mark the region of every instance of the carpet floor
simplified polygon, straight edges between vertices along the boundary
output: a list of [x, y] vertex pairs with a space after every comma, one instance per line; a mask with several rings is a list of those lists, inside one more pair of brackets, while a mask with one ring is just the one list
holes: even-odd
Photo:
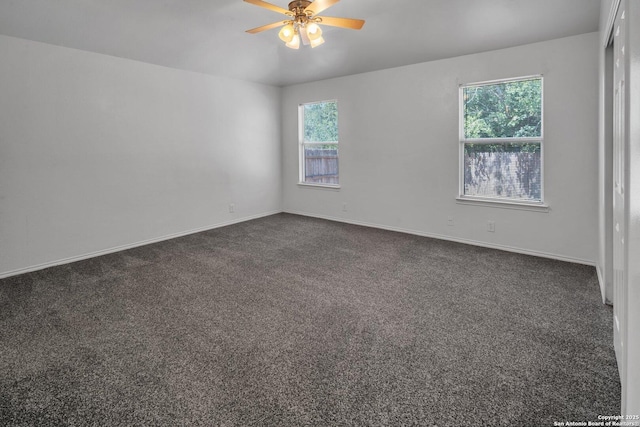
[[620, 414], [620, 386], [613, 347], [611, 308], [601, 303], [595, 268], [478, 247], [287, 214], [280, 214], [100, 257], [0, 280], [0, 426], [62, 425], [81, 426], [159, 425], [248, 426], [552, 426], [555, 421], [597, 421], [598, 415]]

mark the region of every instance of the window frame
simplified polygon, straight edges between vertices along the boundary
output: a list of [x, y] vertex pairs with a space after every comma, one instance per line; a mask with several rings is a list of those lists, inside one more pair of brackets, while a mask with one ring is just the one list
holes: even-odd
[[[340, 157], [339, 153], [340, 149], [339, 137], [339, 123], [340, 117], [338, 99], [329, 99], [327, 100], [316, 101], [301, 103], [298, 106], [298, 137], [299, 159], [299, 166], [298, 185], [303, 186], [316, 187], [334, 189], [340, 189]], [[323, 104], [325, 103], [335, 103], [338, 114], [338, 141], [305, 141], [305, 136], [304, 107], [308, 105], [319, 104]], [[338, 159], [338, 184], [305, 182], [306, 172], [305, 168], [306, 164], [305, 151], [305, 147], [312, 146], [320, 146], [322, 145], [336, 145], [338, 148], [337, 161]]]
[[[545, 167], [544, 142], [545, 123], [544, 110], [544, 76], [540, 74], [484, 81], [461, 84], [459, 86], [459, 158], [458, 172], [459, 185], [457, 201], [464, 204], [477, 204], [486, 206], [499, 205], [514, 208], [532, 209], [541, 208], [546, 211], [548, 207], [545, 200], [545, 176], [544, 171]], [[540, 103], [542, 124], [541, 124], [540, 137], [514, 137], [492, 138], [465, 138], [464, 104], [464, 88], [476, 87], [530, 80], [539, 79], [541, 87], [541, 98]], [[540, 143], [540, 200], [525, 200], [506, 197], [497, 197], [466, 195], [465, 190], [464, 149], [466, 144], [515, 144]]]

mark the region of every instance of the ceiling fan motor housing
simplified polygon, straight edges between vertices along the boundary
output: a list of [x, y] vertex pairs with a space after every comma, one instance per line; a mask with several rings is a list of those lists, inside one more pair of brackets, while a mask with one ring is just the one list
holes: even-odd
[[288, 5], [289, 10], [296, 16], [302, 15], [307, 17], [307, 13], [305, 13], [305, 10], [312, 2], [308, 0], [293, 0], [295, 1], [291, 1]]
[[289, 10], [292, 12], [296, 13], [298, 10], [303, 11], [312, 3], [308, 0], [293, 0], [289, 5]]

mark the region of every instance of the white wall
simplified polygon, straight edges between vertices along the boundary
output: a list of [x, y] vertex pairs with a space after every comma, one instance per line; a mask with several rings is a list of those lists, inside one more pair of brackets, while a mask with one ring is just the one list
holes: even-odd
[[[288, 87], [283, 90], [283, 207], [287, 211], [401, 230], [593, 264], [597, 256], [598, 140], [597, 136], [598, 64], [598, 33], [584, 35], [496, 51]], [[458, 184], [458, 85], [465, 83], [528, 75], [544, 74], [545, 164], [545, 196], [551, 210], [547, 213], [457, 204]], [[297, 107], [299, 103], [338, 98], [340, 146], [340, 191], [298, 186]], [[495, 233], [486, 232], [487, 220], [495, 220]], [[454, 217], [455, 226], [447, 226], [448, 217]], [[347, 212], [342, 212], [343, 203], [347, 203]]]
[[[280, 150], [280, 88], [181, 71], [133, 61], [8, 37], [0, 36], [0, 203], [0, 277], [101, 252], [279, 211], [281, 207]], [[229, 203], [235, 203], [235, 213], [229, 213]]]

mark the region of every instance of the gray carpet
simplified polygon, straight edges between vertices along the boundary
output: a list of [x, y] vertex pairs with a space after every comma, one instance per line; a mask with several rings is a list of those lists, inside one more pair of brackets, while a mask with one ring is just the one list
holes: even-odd
[[67, 425], [358, 426], [406, 425], [443, 426], [545, 426], [557, 421], [596, 421], [599, 414], [619, 414], [620, 387], [612, 344], [612, 309], [601, 304], [595, 268], [414, 236], [284, 214], [268, 217], [93, 259], [0, 280], [0, 425]]

